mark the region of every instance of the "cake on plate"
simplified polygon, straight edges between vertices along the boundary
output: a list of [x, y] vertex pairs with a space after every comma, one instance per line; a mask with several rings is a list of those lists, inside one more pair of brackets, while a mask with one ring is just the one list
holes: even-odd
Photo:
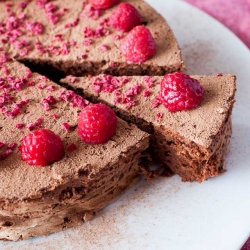
[[135, 7], [140, 13], [142, 17], [142, 24], [146, 26], [150, 31], [156, 43], [156, 52], [154, 56], [143, 63], [128, 63], [120, 50], [121, 44], [127, 32], [120, 31], [110, 26], [108, 20], [116, 6], [103, 10], [96, 10], [86, 1], [78, 0], [73, 2], [69, 0], [63, 1], [56, 0], [54, 1], [41, 0], [25, 1], [21, 3], [17, 0], [9, 2], [0, 2], [0, 23], [0, 44], [8, 55], [13, 57], [23, 62], [39, 71], [48, 74], [48, 71], [55, 71], [63, 75], [70, 74], [81, 76], [88, 74], [96, 75], [102, 73], [106, 73], [114, 75], [141, 75], [145, 74], [150, 75], [162, 75], [168, 72], [183, 70], [184, 66], [181, 56], [181, 52], [171, 29], [166, 22], [164, 18], [145, 2], [140, 0], [128, 0], [123, 2], [129, 3]]
[[204, 97], [198, 107], [187, 111], [169, 112], [160, 100], [160, 84], [163, 78], [162, 76], [145, 76], [117, 77], [106, 75], [99, 76], [79, 77], [68, 77], [60, 81], [68, 85], [77, 92], [93, 102], [104, 102], [115, 110], [118, 116], [127, 121], [136, 124], [139, 128], [152, 134], [151, 143], [151, 150], [153, 158], [160, 163], [170, 168], [176, 173], [180, 175], [183, 181], [196, 181], [201, 182], [220, 173], [225, 171], [225, 157], [230, 137], [232, 132], [231, 125], [231, 115], [234, 102], [235, 87], [235, 75], [198, 76], [192, 76], [197, 79], [204, 88]]
[[[0, 140], [0, 177], [2, 181], [0, 192], [0, 239], [14, 241], [47, 234], [78, 225], [92, 218], [97, 212], [115, 199], [130, 186], [136, 183], [143, 168], [141, 158], [151, 153], [152, 159], [162, 167], [180, 175], [183, 181], [196, 181], [201, 182], [225, 171], [225, 156], [232, 131], [231, 119], [235, 90], [235, 75], [202, 76], [193, 76], [191, 82], [196, 81], [199, 87], [194, 87], [194, 94], [200, 98], [194, 106], [187, 100], [184, 105], [191, 106], [186, 110], [174, 112], [167, 109], [161, 93], [162, 81], [172, 72], [181, 72], [184, 68], [179, 47], [172, 31], [164, 19], [143, 0], [107, 0], [71, 1], [29, 0], [15, 1], [0, 1]], [[90, 136], [83, 133], [94, 128], [79, 118], [84, 110], [94, 106], [88, 102], [98, 103], [102, 102], [111, 107], [120, 118], [116, 118], [113, 111], [106, 106], [117, 120], [116, 131], [107, 142], [95, 145], [82, 141]], [[51, 150], [48, 156], [61, 157], [48, 161], [45, 167], [31, 166], [34, 162], [25, 154], [36, 146], [37, 139], [31, 139], [38, 134], [45, 134], [55, 138], [49, 143]], [[60, 86], [50, 80], [61, 79]], [[52, 147], [54, 142], [61, 149], [57, 151]], [[95, 122], [92, 113], [88, 116]], [[128, 15], [123, 23], [124, 13]], [[190, 94], [184, 93], [185, 99]], [[109, 3], [108, 7], [102, 3]]]
[[[45, 77], [31, 72], [28, 68], [17, 62], [9, 62], [4, 64], [0, 72], [0, 103], [1, 107], [0, 120], [0, 177], [1, 181], [0, 194], [0, 240], [18, 240], [40, 235], [44, 235], [78, 225], [85, 221], [90, 220], [98, 211], [117, 198], [129, 187], [137, 182], [140, 171], [139, 166], [139, 161], [148, 146], [149, 137], [147, 133], [141, 131], [135, 126], [118, 119], [116, 134], [105, 144], [92, 145], [82, 142], [77, 133], [77, 115], [88, 104], [86, 100], [52, 82]], [[21, 160], [21, 155], [17, 148], [20, 144], [20, 140], [28, 134], [41, 128], [41, 127], [52, 131], [60, 137], [65, 147], [65, 156], [60, 160], [44, 167], [32, 166]]]

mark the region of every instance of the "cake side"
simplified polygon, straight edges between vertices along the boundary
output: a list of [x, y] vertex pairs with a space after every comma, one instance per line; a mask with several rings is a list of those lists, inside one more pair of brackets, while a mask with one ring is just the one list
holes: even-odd
[[1, 202], [2, 209], [0, 218], [1, 224], [0, 235], [0, 239], [5, 240], [23, 240], [31, 237], [45, 235], [72, 227], [80, 225], [84, 222], [91, 219], [103, 208], [108, 204], [112, 202], [116, 199], [129, 187], [137, 183], [139, 170], [138, 163], [141, 156], [141, 152], [145, 150], [148, 146], [148, 140], [145, 139], [127, 150], [122, 158], [110, 165], [105, 169], [105, 173], [99, 173], [91, 177], [80, 173], [77, 179], [71, 179], [66, 183], [51, 191], [45, 192], [40, 199], [26, 199], [22, 201], [12, 201]]
[[[94, 101], [102, 101], [111, 106], [125, 120], [134, 122], [139, 127], [144, 130], [153, 134], [153, 154], [160, 158], [162, 163], [167, 165], [174, 171], [180, 174], [183, 180], [192, 180], [202, 181], [209, 177], [214, 176], [223, 171], [223, 163], [226, 149], [231, 132], [231, 114], [234, 102], [235, 86], [235, 76], [231, 75], [226, 75], [222, 76], [193, 76], [198, 79], [205, 90], [204, 98], [198, 108], [188, 111], [183, 111], [174, 113], [170, 113], [165, 107], [158, 102], [161, 77], [134, 76], [126, 79], [114, 77], [110, 81], [107, 76], [75, 78], [74, 83], [70, 82], [68, 78], [61, 81], [64, 85], [66, 83], [73, 89]], [[181, 161], [176, 165], [176, 156]], [[117, 81], [115, 87], [111, 84]], [[191, 160], [198, 162], [195, 165]], [[196, 166], [195, 171], [192, 166]]]
[[[121, 193], [136, 182], [140, 171], [138, 163], [143, 151], [148, 147], [148, 135], [137, 128], [119, 119], [116, 133], [107, 143], [98, 145], [88, 145], [82, 142], [77, 134], [77, 115], [88, 102], [84, 99], [50, 81], [43, 76], [33, 73], [21, 64], [16, 62], [9, 62], [4, 64], [0, 72], [1, 98], [1, 113], [0, 125], [1, 129], [0, 140], [1, 144], [0, 157], [0, 177], [2, 181], [0, 192], [0, 238], [7, 240], [17, 240], [50, 233], [69, 227], [74, 226], [88, 219], [98, 211], [118, 197]], [[46, 167], [38, 167], [30, 166], [21, 160], [20, 154], [15, 146], [27, 134], [32, 130], [42, 127], [52, 130], [60, 136], [66, 149], [65, 158]], [[49, 107], [44, 104], [51, 99], [53, 95], [54, 103], [49, 103]], [[77, 149], [72, 151], [71, 144]]]
[[[53, 68], [64, 74], [69, 74], [81, 76], [85, 74], [94, 74], [107, 73], [115, 75], [141, 75], [146, 74], [151, 75], [155, 74], [160, 75], [170, 72], [182, 70], [184, 67], [179, 47], [172, 31], [162, 16], [146, 3], [140, 0], [129, 0], [125, 1], [136, 7], [143, 17], [143, 23], [151, 32], [156, 42], [157, 48], [156, 54], [145, 62], [140, 64], [133, 64], [127, 63], [120, 51], [121, 42], [126, 35], [114, 29], [107, 25], [107, 19], [116, 7], [104, 11], [94, 12], [87, 3], [83, 4], [80, 0], [74, 1], [74, 5], [70, 0], [62, 1], [53, 1], [56, 11], [52, 12], [51, 16], [58, 18], [53, 22], [49, 17], [48, 13], [35, 1], [30, 1], [25, 8], [20, 8], [17, 1], [6, 9], [4, 3], [0, 3], [0, 8], [4, 10], [0, 15], [0, 20], [3, 31], [0, 35], [1, 40], [6, 42], [1, 45], [7, 54], [21, 61], [28, 63], [33, 66], [37, 65], [37, 69], [44, 67], [47, 72]], [[8, 25], [13, 18], [16, 22], [19, 31], [18, 35], [14, 35], [16, 27]], [[35, 22], [36, 23], [35, 29], [30, 28]], [[39, 24], [40, 30], [37, 27]]]

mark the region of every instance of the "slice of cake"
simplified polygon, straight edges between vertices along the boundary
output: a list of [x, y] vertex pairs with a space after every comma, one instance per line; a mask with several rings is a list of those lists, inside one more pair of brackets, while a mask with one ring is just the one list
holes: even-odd
[[204, 89], [204, 97], [199, 106], [195, 109], [187, 111], [180, 111], [173, 113], [169, 112], [160, 102], [159, 94], [162, 77], [158, 76], [151, 77], [147, 76], [119, 77], [114, 77], [107, 75], [102, 75], [94, 77], [83, 77], [75, 78], [69, 76], [61, 82], [68, 85], [80, 94], [94, 102], [104, 102], [114, 109], [118, 116], [129, 122], [136, 124], [139, 128], [152, 134], [151, 149], [152, 155], [155, 160], [171, 168], [176, 173], [180, 175], [183, 181], [196, 181], [201, 182], [207, 179], [225, 171], [225, 157], [231, 133], [231, 115], [234, 101], [235, 88], [235, 76], [231, 75], [215, 76], [193, 76], [200, 82]]
[[[97, 212], [115, 199], [129, 187], [137, 182], [139, 171], [138, 163], [143, 151], [147, 149], [149, 139], [148, 134], [138, 129], [135, 125], [131, 125], [119, 119], [115, 135], [106, 143], [97, 145], [90, 145], [82, 142], [77, 134], [77, 115], [88, 103], [85, 99], [53, 83], [43, 76], [33, 73], [21, 64], [16, 62], [9, 62], [2, 65], [0, 72], [0, 175], [1, 182], [0, 193], [0, 240], [13, 240], [26, 239], [33, 236], [46, 235], [50, 233], [78, 225], [92, 218]], [[17, 148], [24, 136], [41, 127], [55, 132], [61, 139], [65, 148], [65, 156], [59, 161], [44, 167], [32, 166], [21, 160], [21, 155]]]
[[156, 52], [153, 57], [142, 63], [128, 63], [120, 51], [121, 44], [127, 34], [111, 27], [109, 24], [108, 19], [118, 5], [106, 10], [96, 10], [87, 2], [82, 0], [72, 1], [25, 1], [21, 3], [17, 0], [10, 3], [6, 2], [0, 2], [0, 48], [4, 49], [8, 56], [11, 56], [31, 66], [40, 72], [44, 68], [44, 73], [47, 74], [55, 69], [63, 74], [69, 74], [81, 76], [85, 74], [90, 74], [94, 75], [102, 73], [106, 73], [114, 75], [162, 75], [168, 72], [178, 71], [184, 68], [179, 47], [172, 31], [164, 19], [151, 7], [145, 2], [141, 0], [130, 0], [124, 1], [134, 6], [140, 13], [142, 17], [142, 25], [145, 25], [150, 31], [156, 43]]

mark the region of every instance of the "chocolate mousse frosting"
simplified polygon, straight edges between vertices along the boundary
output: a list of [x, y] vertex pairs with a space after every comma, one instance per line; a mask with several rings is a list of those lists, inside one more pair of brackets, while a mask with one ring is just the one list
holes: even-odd
[[[184, 181], [197, 181], [201, 182], [210, 177], [215, 176], [224, 171], [225, 155], [227, 151], [227, 147], [231, 134], [231, 114], [234, 102], [235, 86], [235, 76], [231, 75], [215, 76], [194, 76], [201, 84], [205, 90], [204, 98], [198, 108], [188, 111], [183, 111], [172, 113], [167, 110], [158, 100], [159, 96], [160, 84], [162, 77], [158, 76], [151, 77], [145, 76], [138, 76], [128, 77], [125, 81], [118, 77], [112, 77], [109, 84], [106, 75], [92, 77], [83, 77], [75, 78], [74, 84], [67, 79], [61, 81], [62, 83], [67, 84], [74, 89], [80, 94], [94, 102], [103, 102], [111, 106], [117, 113], [121, 117], [126, 121], [134, 123], [143, 130], [153, 134], [151, 145], [152, 154], [155, 159], [168, 166], [176, 173], [180, 175]], [[115, 82], [126, 82], [112, 91], [109, 91], [104, 87]], [[126, 102], [126, 100], [130, 97], [130, 101]], [[131, 93], [137, 93], [132, 96]]]
[[[18, 62], [9, 62], [4, 64], [0, 72], [0, 85], [6, 90], [0, 90], [1, 103], [0, 136], [1, 147], [0, 152], [0, 177], [1, 181], [0, 192], [0, 239], [14, 241], [40, 235], [44, 235], [80, 224], [84, 221], [88, 220], [101, 209], [115, 199], [130, 186], [136, 183], [140, 171], [138, 163], [143, 151], [148, 147], [148, 134], [138, 129], [135, 125], [131, 125], [119, 119], [116, 133], [107, 143], [98, 145], [88, 145], [81, 141], [77, 134], [77, 115], [88, 102], [75, 94], [50, 81], [45, 77], [32, 72]], [[65, 158], [46, 167], [31, 166], [21, 160], [21, 156], [17, 148], [21, 139], [33, 130], [41, 127], [52, 130], [61, 138], [66, 150]], [[55, 101], [48, 106], [44, 105], [49, 96], [53, 96]], [[16, 105], [20, 108], [19, 112], [14, 112]]]
[[48, 3], [41, 1], [30, 1], [26, 4], [20, 5], [19, 1], [15, 0], [7, 8], [5, 2], [0, 2], [0, 26], [2, 26], [2, 32], [0, 32], [0, 39], [3, 41], [1, 45], [7, 54], [33, 67], [40, 73], [43, 68], [46, 74], [54, 69], [58, 73], [82, 76], [85, 74], [92, 74], [97, 75], [101, 73], [108, 73], [114, 75], [162, 75], [168, 72], [178, 71], [184, 69], [181, 53], [176, 40], [172, 31], [164, 19], [151, 7], [145, 2], [141, 0], [129, 0], [125, 1], [136, 7], [142, 16], [144, 25], [149, 29], [156, 42], [157, 49], [155, 55], [144, 63], [138, 64], [129, 64], [122, 55], [120, 49], [121, 43], [127, 33], [122, 33], [110, 27], [108, 23], [108, 19], [116, 6], [107, 10], [98, 11], [93, 9], [87, 1], [77, 0], [72, 4], [71, 0], [62, 1], [56, 0]]

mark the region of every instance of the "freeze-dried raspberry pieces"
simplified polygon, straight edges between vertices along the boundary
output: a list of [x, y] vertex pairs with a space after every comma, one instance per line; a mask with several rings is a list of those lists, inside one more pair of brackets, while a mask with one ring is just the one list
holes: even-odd
[[165, 75], [161, 83], [160, 93], [163, 105], [171, 112], [174, 112], [182, 110], [189, 110], [197, 107], [200, 103], [204, 95], [204, 88], [200, 85], [199, 81], [187, 75], [180, 72], [176, 72]]
[[135, 26], [124, 39], [121, 46], [121, 51], [122, 53], [125, 57], [128, 62], [136, 63], [140, 63], [144, 62], [154, 55], [156, 51], [156, 45], [155, 41], [150, 32], [146, 27], [142, 26]]
[[78, 134], [81, 139], [86, 143], [91, 144], [99, 144], [107, 142], [115, 133], [117, 125], [117, 118], [115, 114], [112, 109], [107, 106], [103, 104], [92, 104], [83, 109], [79, 115], [78, 120]]
[[18, 148], [21, 153], [22, 160], [26, 162], [30, 165], [45, 166], [53, 163], [60, 160], [64, 157], [64, 147], [60, 137], [53, 132], [49, 130], [45, 129], [39, 129], [41, 130], [36, 130], [26, 136], [21, 140], [21, 144]]
[[110, 19], [110, 24], [112, 27], [125, 32], [128, 31], [129, 31], [134, 27], [140, 25], [142, 21], [142, 18], [140, 14], [136, 8], [130, 4], [128, 3], [123, 3], [119, 4], [111, 15], [109, 21]]
[[118, 3], [121, 0], [90, 0], [90, 3], [94, 8], [99, 9], [107, 9]]

